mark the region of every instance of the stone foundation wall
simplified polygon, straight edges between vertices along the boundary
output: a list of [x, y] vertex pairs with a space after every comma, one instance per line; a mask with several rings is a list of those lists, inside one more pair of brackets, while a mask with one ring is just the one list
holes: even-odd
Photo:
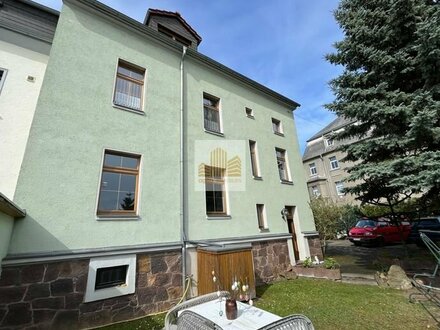
[[311, 236], [307, 237], [310, 253], [310, 255], [313, 261], [315, 256], [318, 256], [319, 260], [323, 260], [323, 253], [321, 243], [319, 237], [320, 236]]
[[277, 279], [291, 267], [287, 243], [286, 240], [279, 240], [275, 241], [252, 243], [252, 251], [254, 263], [255, 278], [257, 286], [266, 283], [270, 283]]
[[181, 255], [177, 252], [169, 253], [143, 254], [137, 254], [136, 292], [132, 294], [88, 303], [83, 302], [87, 282], [89, 259], [3, 268], [0, 280], [0, 329], [77, 329], [97, 326], [138, 317], [168, 309], [179, 300], [182, 294]]

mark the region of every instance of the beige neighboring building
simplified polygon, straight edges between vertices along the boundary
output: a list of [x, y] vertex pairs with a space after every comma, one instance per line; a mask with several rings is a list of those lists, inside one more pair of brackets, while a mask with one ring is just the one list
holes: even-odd
[[[346, 141], [338, 141], [333, 138], [334, 134], [339, 132], [349, 125], [353, 122], [342, 117], [338, 117], [328, 125], [309, 139], [303, 157], [303, 163], [306, 173], [308, 190], [311, 198], [319, 196], [328, 197], [338, 203], [350, 203], [355, 201], [354, 196], [349, 194], [343, 194], [343, 188], [348, 184], [343, 181], [349, 174], [345, 171], [351, 164], [340, 161], [345, 157], [345, 153], [338, 151], [338, 147], [348, 142]], [[357, 140], [352, 140], [348, 143], [352, 143]]]

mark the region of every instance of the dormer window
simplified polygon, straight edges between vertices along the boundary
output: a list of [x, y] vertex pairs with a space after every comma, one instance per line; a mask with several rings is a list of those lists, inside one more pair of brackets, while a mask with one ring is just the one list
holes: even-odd
[[184, 19], [179, 12], [173, 12], [150, 8], [147, 13], [144, 22], [145, 25], [161, 34], [170, 38], [184, 46], [197, 50], [198, 45], [201, 43], [202, 39], [198, 34]]
[[165, 35], [178, 42], [187, 47], [188, 47], [191, 45], [191, 41], [187, 39], [173, 31], [160, 24], [158, 24], [158, 32], [159, 32]]
[[334, 145], [334, 139], [332, 138], [326, 138], [325, 140], [327, 148], [328, 147], [330, 147]]

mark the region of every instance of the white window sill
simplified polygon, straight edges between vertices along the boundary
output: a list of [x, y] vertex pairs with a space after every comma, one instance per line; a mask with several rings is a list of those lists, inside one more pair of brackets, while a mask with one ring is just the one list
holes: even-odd
[[292, 181], [280, 180], [280, 183], [288, 185], [293, 185], [293, 182]]
[[114, 216], [98, 216], [97, 215], [96, 220], [101, 221], [137, 221], [141, 220], [141, 217], [139, 216], [125, 216], [118, 215]]
[[133, 113], [140, 115], [145, 116], [145, 112], [141, 110], [138, 110], [125, 107], [115, 104], [113, 104], [113, 107], [117, 109], [122, 110]]
[[208, 220], [229, 220], [233, 218], [229, 215], [219, 216], [214, 216], [210, 215], [212, 216], [207, 215], [206, 218]]
[[204, 130], [206, 133], [222, 137], [224, 137], [224, 134], [221, 132], [217, 132], [208, 130], [204, 128]]
[[274, 134], [279, 136], [284, 137], [285, 136], [284, 133], [274, 131]]
[[260, 233], [265, 233], [269, 232], [269, 228], [268, 227], [266, 228], [261, 228], [259, 229]]
[[263, 178], [260, 176], [253, 176], [253, 179], [259, 181], [263, 181]]
[[335, 168], [331, 168], [330, 171], [333, 171], [338, 170], [341, 168], [339, 167]]
[[246, 114], [247, 118], [251, 119], [255, 119], [256, 118], [252, 115], [247, 115]]

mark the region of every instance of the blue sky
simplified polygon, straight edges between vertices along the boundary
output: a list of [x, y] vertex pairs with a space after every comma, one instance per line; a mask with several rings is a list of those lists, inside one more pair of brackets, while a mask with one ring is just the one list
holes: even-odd
[[[333, 51], [332, 44], [344, 37], [332, 15], [338, 4], [337, 0], [310, 1], [306, 0], [256, 0], [248, 1], [226, 0], [209, 1], [205, 0], [139, 0], [135, 1], [117, 0], [102, 0], [105, 4], [137, 20], [142, 21], [148, 8], [154, 8], [180, 12], [185, 19], [201, 36], [203, 40], [199, 48], [200, 52], [290, 98], [302, 105], [294, 112], [300, 147], [303, 152], [307, 139], [330, 122], [336, 116], [323, 108], [323, 104], [331, 101], [334, 97], [328, 86], [329, 80], [335, 77], [341, 72], [341, 68], [333, 66], [324, 60], [325, 54]], [[37, 2], [58, 10], [61, 10], [61, 0], [38, 0]]]

